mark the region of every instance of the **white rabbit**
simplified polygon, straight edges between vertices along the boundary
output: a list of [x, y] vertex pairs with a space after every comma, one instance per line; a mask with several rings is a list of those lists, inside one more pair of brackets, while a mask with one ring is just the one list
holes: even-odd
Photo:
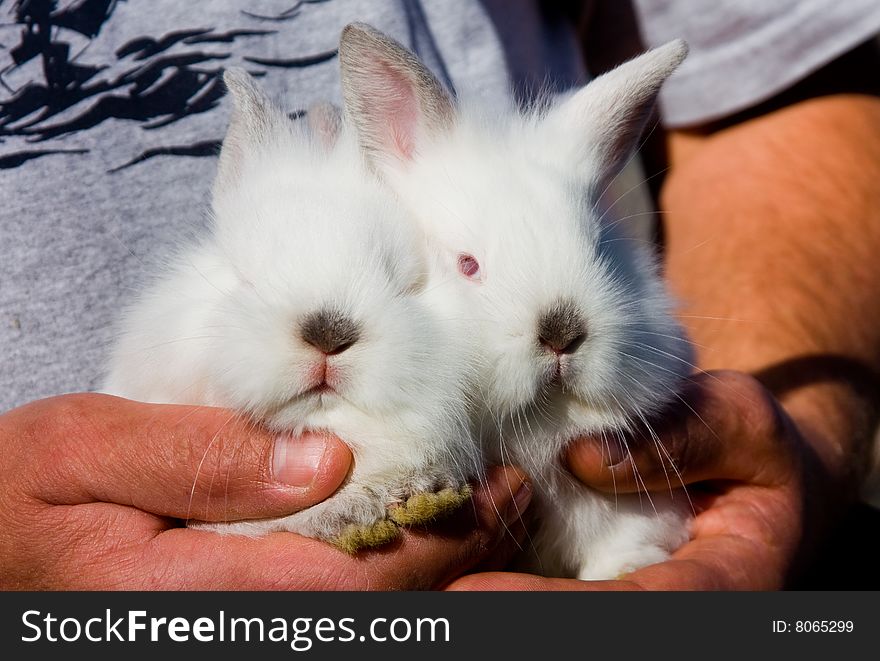
[[[355, 465], [348, 482], [331, 498], [304, 511], [277, 519], [197, 525], [225, 532], [253, 534], [284, 530], [332, 541], [349, 551], [389, 540], [398, 530], [387, 518], [388, 506], [403, 505], [412, 494], [434, 494], [440, 509], [467, 497], [466, 480], [482, 472], [478, 446], [469, 432], [466, 415], [466, 380], [472, 361], [455, 313], [446, 312], [430, 273], [431, 258], [423, 235], [364, 165], [355, 139], [338, 138], [338, 122], [326, 105], [314, 111], [311, 131], [291, 120], [271, 102], [243, 70], [228, 70], [224, 78], [235, 103], [213, 190], [213, 230], [196, 245], [183, 249], [124, 316], [103, 391], [137, 400], [229, 407], [281, 433], [332, 432], [353, 449]], [[397, 519], [418, 523], [430, 508]]]
[[691, 349], [647, 250], [616, 231], [615, 223], [598, 208], [600, 195], [633, 153], [661, 85], [687, 54], [685, 42], [675, 41], [643, 55], [598, 78], [575, 93], [531, 110], [480, 107], [469, 101], [454, 102], [433, 75], [410, 52], [367, 25], [353, 24], [344, 29], [339, 48], [346, 116], [355, 125], [369, 162], [423, 225], [457, 281], [457, 290], [478, 322], [482, 411], [477, 422], [490, 460], [521, 465], [534, 479], [537, 530], [522, 564], [543, 574], [591, 579], [608, 578], [663, 559], [687, 539], [691, 509], [684, 491], [655, 495], [604, 495], [584, 487], [564, 467], [560, 455], [573, 438], [600, 434], [611, 445], [673, 401], [690, 369]]

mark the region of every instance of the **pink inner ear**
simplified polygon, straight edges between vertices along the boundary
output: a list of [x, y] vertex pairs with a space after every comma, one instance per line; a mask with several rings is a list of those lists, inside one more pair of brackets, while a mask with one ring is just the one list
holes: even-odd
[[381, 91], [375, 107], [368, 110], [374, 117], [374, 125], [378, 128], [377, 133], [386, 151], [405, 160], [411, 160], [414, 153], [421, 109], [415, 93], [415, 88], [407, 75], [388, 63], [383, 63], [376, 73], [375, 89]]

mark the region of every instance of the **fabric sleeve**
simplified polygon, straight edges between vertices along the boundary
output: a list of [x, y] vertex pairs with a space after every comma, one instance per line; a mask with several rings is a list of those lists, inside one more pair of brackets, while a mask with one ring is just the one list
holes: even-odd
[[663, 87], [660, 100], [664, 123], [673, 128], [697, 125], [720, 119], [769, 99], [856, 46], [876, 36], [880, 30], [880, 1], [872, 0], [720, 0], [697, 2], [690, 0], [633, 0], [645, 46], [654, 47], [678, 37], [684, 38], [690, 46], [689, 57]]

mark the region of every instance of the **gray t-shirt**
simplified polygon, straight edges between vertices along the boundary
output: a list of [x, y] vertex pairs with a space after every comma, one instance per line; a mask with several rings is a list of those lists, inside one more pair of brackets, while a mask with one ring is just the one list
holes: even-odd
[[[99, 385], [115, 318], [158, 258], [204, 224], [215, 158], [229, 115], [221, 79], [225, 67], [242, 66], [262, 78], [262, 84], [293, 113], [321, 99], [340, 101], [335, 48], [341, 27], [354, 20], [369, 22], [416, 51], [445, 83], [463, 92], [501, 101], [512, 84], [523, 97], [543, 83], [561, 91], [585, 80], [573, 32], [560, 16], [530, 0], [224, 0], [197, 3], [174, 0], [0, 2], [0, 411], [48, 394], [95, 389]], [[880, 29], [880, 9], [875, 1], [714, 2], [695, 15], [692, 2], [637, 0], [642, 32], [651, 45], [681, 35], [694, 47], [680, 75], [670, 81], [662, 99], [667, 121], [674, 125], [701, 122], [754, 103], [818, 67]], [[625, 26], [612, 24], [601, 28], [614, 34]], [[772, 65], [751, 62], [756, 55]]]
[[686, 38], [692, 51], [661, 92], [661, 106], [665, 124], [671, 127], [682, 127], [719, 119], [768, 99], [864, 41], [876, 36], [880, 30], [880, 0], [714, 0], [708, 1], [634, 0], [645, 44], [654, 47], [676, 37]]

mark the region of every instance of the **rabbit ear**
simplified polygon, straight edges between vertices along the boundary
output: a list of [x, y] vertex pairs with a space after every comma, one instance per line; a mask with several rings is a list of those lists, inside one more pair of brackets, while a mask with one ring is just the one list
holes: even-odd
[[455, 109], [449, 94], [431, 72], [411, 53], [399, 44], [368, 25], [355, 23], [345, 27], [340, 38], [339, 53], [342, 86], [346, 116], [357, 130], [362, 148], [374, 165], [389, 161], [406, 162], [413, 158], [420, 141], [451, 126]]
[[342, 122], [342, 113], [339, 107], [329, 102], [321, 102], [313, 105], [307, 110], [307, 119], [309, 128], [313, 135], [317, 137], [320, 142], [325, 148], [329, 148], [335, 145], [341, 130]]
[[588, 168], [586, 174], [600, 193], [627, 163], [638, 146], [638, 141], [653, 109], [662, 84], [686, 57], [688, 50], [686, 43], [679, 39], [647, 52], [598, 77], [550, 112], [545, 120], [552, 132], [551, 144], [557, 144], [563, 153], [568, 152], [575, 163], [575, 167]]
[[289, 123], [288, 118], [267, 96], [254, 79], [242, 68], [231, 68], [224, 72], [224, 81], [233, 101], [233, 108], [229, 127], [221, 149], [217, 175], [214, 186], [215, 191], [226, 189], [237, 182], [245, 162], [250, 156], [271, 143], [273, 138], [281, 128]]

